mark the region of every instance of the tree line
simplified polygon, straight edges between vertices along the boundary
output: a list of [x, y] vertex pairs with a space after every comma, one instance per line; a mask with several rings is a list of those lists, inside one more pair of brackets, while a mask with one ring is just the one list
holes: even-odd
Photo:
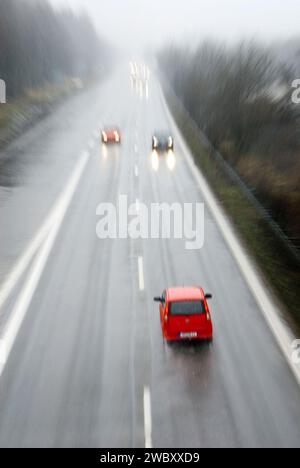
[[236, 169], [265, 205], [272, 211], [273, 215], [299, 246], [300, 243], [300, 140], [299, 107], [292, 102], [292, 81], [297, 76], [292, 67], [279, 62], [273, 47], [269, 50], [254, 42], [243, 43], [230, 47], [210, 42], [206, 42], [192, 50], [183, 47], [169, 46], [160, 51], [158, 59], [160, 69], [193, 119], [227, 161]]
[[0, 5], [0, 78], [6, 81], [7, 89], [7, 96], [14, 97], [21, 95], [25, 89], [42, 86], [46, 82], [60, 82], [67, 76], [84, 77], [100, 73], [107, 65], [109, 61], [108, 45], [99, 38], [90, 18], [84, 14], [77, 15], [69, 10], [56, 10], [45, 0], [1, 0]]

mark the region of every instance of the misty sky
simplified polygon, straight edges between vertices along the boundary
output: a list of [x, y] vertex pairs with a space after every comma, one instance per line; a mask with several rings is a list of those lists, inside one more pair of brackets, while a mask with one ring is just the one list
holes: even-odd
[[300, 16], [300, 0], [51, 0], [54, 5], [68, 5], [74, 9], [86, 9], [89, 13], [100, 32], [110, 41], [133, 50], [150, 46], [156, 46], [167, 40], [180, 41], [186, 39], [192, 43], [194, 38], [215, 38], [231, 41], [243, 38], [257, 38], [269, 41], [276, 39], [287, 39], [300, 34], [299, 20]]

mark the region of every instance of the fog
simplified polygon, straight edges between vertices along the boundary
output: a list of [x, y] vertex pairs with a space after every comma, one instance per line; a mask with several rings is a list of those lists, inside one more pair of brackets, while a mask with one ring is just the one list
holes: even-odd
[[84, 9], [89, 12], [99, 31], [113, 43], [121, 47], [125, 47], [131, 50], [160, 45], [167, 40], [181, 41], [185, 39], [192, 43], [192, 39], [211, 38], [233, 41], [243, 38], [256, 38], [268, 41], [280, 39], [286, 39], [299, 34], [300, 0], [162, 0], [52, 0], [53, 5], [66, 6], [76, 10]]

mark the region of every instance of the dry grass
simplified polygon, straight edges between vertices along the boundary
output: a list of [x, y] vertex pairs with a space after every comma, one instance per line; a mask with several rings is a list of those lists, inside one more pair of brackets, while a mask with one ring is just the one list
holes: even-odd
[[261, 201], [269, 206], [274, 216], [287, 234], [292, 238], [295, 244], [299, 244], [300, 236], [300, 163], [296, 163], [287, 169], [281, 170], [272, 163], [272, 161], [257, 157], [256, 155], [249, 155], [239, 159], [236, 168], [239, 173], [249, 186], [255, 189]]

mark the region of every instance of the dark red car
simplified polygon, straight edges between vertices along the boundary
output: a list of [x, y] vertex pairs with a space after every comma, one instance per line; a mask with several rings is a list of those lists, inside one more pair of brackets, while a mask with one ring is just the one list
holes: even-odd
[[121, 135], [120, 130], [116, 127], [112, 128], [107, 128], [102, 130], [101, 134], [102, 142], [103, 144], [112, 143], [121, 143]]
[[160, 304], [160, 317], [163, 336], [167, 341], [194, 340], [205, 340], [212, 341], [213, 337], [213, 329], [212, 322], [207, 300], [212, 298], [211, 294], [205, 294], [201, 287], [196, 286], [194, 287], [175, 287], [166, 289], [163, 293], [162, 297], [157, 297], [153, 299]]

